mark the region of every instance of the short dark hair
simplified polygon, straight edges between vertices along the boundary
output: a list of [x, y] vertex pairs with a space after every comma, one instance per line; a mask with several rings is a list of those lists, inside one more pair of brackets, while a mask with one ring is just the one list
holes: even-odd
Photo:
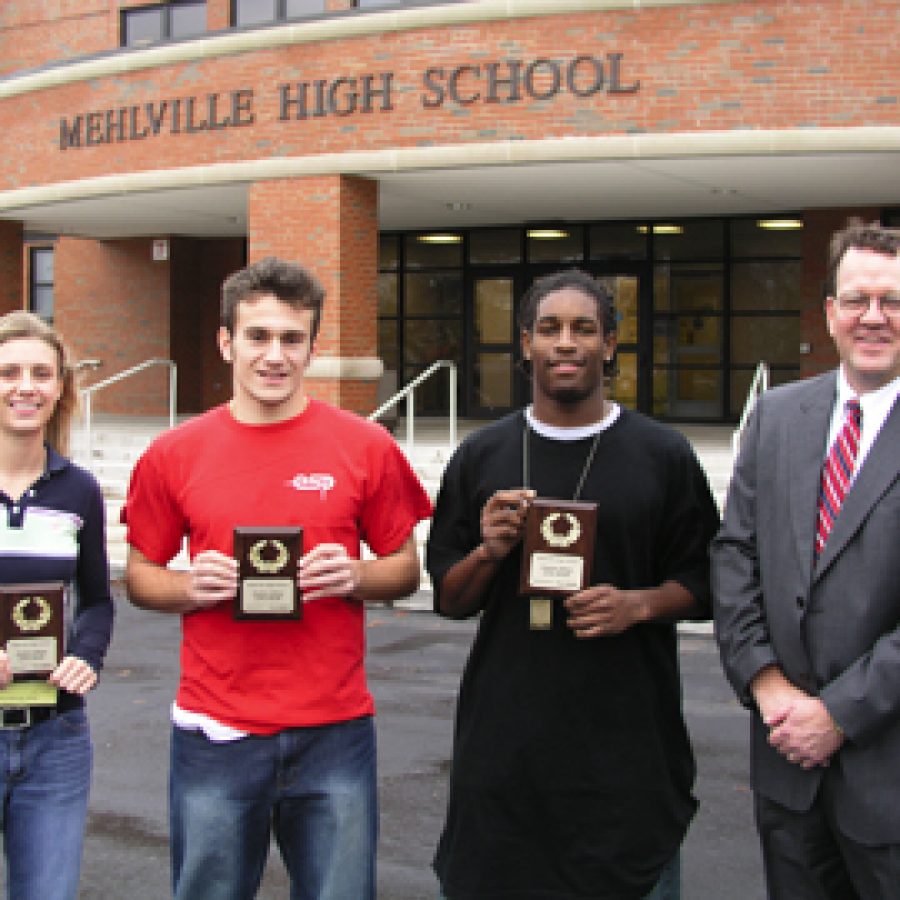
[[223, 283], [220, 313], [220, 323], [228, 332], [233, 334], [237, 306], [252, 297], [264, 294], [272, 294], [280, 301], [296, 309], [308, 309], [313, 311], [310, 341], [314, 341], [318, 332], [325, 292], [320, 282], [309, 270], [299, 264], [282, 260], [275, 257], [266, 257], [230, 275]]
[[881, 226], [878, 222], [865, 223], [860, 218], [851, 218], [845, 227], [834, 234], [831, 240], [825, 284], [825, 296], [833, 296], [835, 292], [837, 271], [847, 251], [851, 248], [869, 250], [885, 256], [896, 256], [900, 251], [900, 230]]
[[[577, 290], [592, 298], [596, 302], [597, 315], [602, 327], [603, 337], [617, 332], [617, 320], [611, 292], [603, 283], [588, 273], [578, 268], [571, 268], [536, 278], [524, 295], [520, 304], [518, 319], [520, 328], [529, 333], [533, 332], [540, 302], [550, 293], [569, 288]], [[615, 354], [612, 359], [604, 362], [604, 374], [611, 375], [616, 371]]]

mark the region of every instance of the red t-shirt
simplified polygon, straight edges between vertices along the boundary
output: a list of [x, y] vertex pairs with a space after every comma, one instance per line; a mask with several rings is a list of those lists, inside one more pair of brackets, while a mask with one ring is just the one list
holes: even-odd
[[[289, 420], [269, 425], [245, 425], [234, 420], [227, 406], [220, 406], [158, 437], [139, 460], [133, 472], [122, 519], [127, 525], [128, 542], [153, 562], [163, 566], [178, 553], [184, 534], [189, 537], [190, 557], [210, 548], [232, 556], [234, 526], [303, 526], [304, 553], [321, 543], [342, 543], [352, 557], [359, 557], [361, 539], [380, 557], [398, 550], [418, 522], [431, 514], [430, 502], [404, 455], [383, 427], [312, 399], [303, 413]], [[365, 634], [363, 604], [340, 597], [307, 602], [301, 621], [235, 621], [231, 602], [182, 616], [181, 676], [176, 702], [183, 709], [204, 714], [230, 726], [250, 733], [269, 734], [289, 727], [312, 726], [352, 719], [375, 711], [364, 673]]]

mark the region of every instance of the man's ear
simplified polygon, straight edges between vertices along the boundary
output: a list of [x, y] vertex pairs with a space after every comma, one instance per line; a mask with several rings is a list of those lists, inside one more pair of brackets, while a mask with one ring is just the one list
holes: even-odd
[[220, 326], [217, 333], [217, 341], [221, 355], [224, 361], [228, 363], [232, 363], [232, 336], [228, 329], [224, 326]]
[[523, 359], [529, 361], [531, 360], [531, 345], [532, 341], [530, 332], [526, 329], [522, 329], [520, 339]]

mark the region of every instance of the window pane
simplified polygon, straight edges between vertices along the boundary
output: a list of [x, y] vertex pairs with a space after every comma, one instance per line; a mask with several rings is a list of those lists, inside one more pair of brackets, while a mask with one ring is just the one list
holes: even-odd
[[731, 301], [732, 309], [736, 311], [751, 310], [784, 310], [799, 311], [801, 304], [801, 262], [746, 262], [733, 264], [731, 286], [732, 294]]
[[411, 274], [405, 275], [405, 311], [407, 316], [418, 316], [439, 314], [444, 315], [460, 314], [462, 307], [462, 276], [456, 272], [442, 272], [444, 273]]
[[513, 281], [508, 278], [484, 278], [476, 281], [474, 294], [476, 341], [481, 344], [509, 344], [513, 339]]
[[399, 360], [398, 321], [394, 319], [381, 319], [378, 323], [378, 355], [382, 360], [386, 371], [393, 371], [396, 375]]
[[54, 280], [54, 253], [51, 248], [39, 249], [37, 248], [32, 250], [32, 257], [31, 261], [32, 269], [32, 278], [35, 283], [52, 284]]
[[407, 367], [413, 367], [419, 372], [435, 361], [445, 359], [460, 363], [462, 342], [460, 321], [452, 320], [412, 320], [406, 322], [404, 356]]
[[398, 312], [398, 276], [394, 273], [381, 273], [378, 277], [378, 314], [381, 316], [396, 316]]
[[157, 7], [146, 9], [136, 9], [128, 10], [123, 13], [124, 33], [123, 40], [124, 46], [137, 46], [163, 40], [163, 10]]
[[424, 235], [407, 235], [405, 240], [406, 264], [408, 268], [442, 267], [461, 266], [463, 260], [462, 255], [463, 243], [460, 235], [448, 232], [443, 232]]
[[235, 25], [240, 26], [272, 22], [276, 21], [276, 0], [235, 0]]
[[733, 318], [731, 326], [731, 361], [735, 364], [749, 364], [755, 367], [758, 362], [763, 360], [769, 363], [794, 365], [799, 367], [800, 323], [799, 315], [787, 316], [742, 316]]
[[617, 371], [610, 384], [609, 395], [612, 399], [629, 408], [637, 408], [637, 353], [618, 351], [616, 357]]
[[694, 309], [699, 312], [709, 312], [722, 309], [722, 268], [717, 265], [664, 266], [656, 266], [653, 279], [653, 308], [659, 310], [669, 309], [676, 313]]
[[324, 0], [287, 0], [286, 7], [286, 17], [298, 17], [323, 12], [325, 8]]
[[38, 285], [32, 288], [31, 305], [31, 311], [47, 321], [52, 321], [54, 314], [54, 290], [53, 286]]
[[721, 361], [721, 318], [717, 316], [689, 315], [655, 316], [653, 358], [655, 364], [670, 366], [699, 365], [718, 365]]
[[731, 231], [731, 251], [733, 256], [742, 257], [756, 256], [761, 257], [801, 257], [803, 228], [786, 230], [765, 228], [761, 227], [757, 218], [733, 220], [730, 225]]
[[619, 259], [642, 259], [646, 257], [648, 243], [647, 234], [639, 232], [637, 227], [632, 223], [615, 223], [590, 226], [590, 258], [596, 260]]
[[702, 265], [661, 265], [654, 268], [654, 310], [671, 310], [676, 312], [694, 310], [705, 312], [722, 310], [722, 269], [718, 264]]
[[663, 417], [706, 419], [716, 419], [720, 417], [721, 399], [721, 373], [715, 370], [675, 369], [655, 368], [653, 376], [653, 415]]
[[379, 269], [397, 269], [399, 262], [399, 241], [397, 235], [381, 235], [379, 239]]
[[181, 3], [170, 5], [170, 37], [175, 38], [188, 37], [203, 34], [206, 30], [206, 2]]
[[512, 407], [512, 375], [513, 369], [512, 354], [507, 352], [481, 352], [476, 355], [473, 379], [476, 405], [487, 409]]
[[517, 229], [493, 229], [472, 232], [470, 236], [469, 257], [472, 264], [498, 263], [510, 263], [519, 262], [521, 258], [521, 231]]
[[723, 225], [721, 220], [674, 223], [656, 223], [651, 227], [655, 259], [662, 260], [717, 259], [723, 255]]
[[530, 228], [527, 234], [527, 251], [529, 262], [576, 262], [583, 259], [583, 228], [579, 226], [568, 226], [562, 227], [549, 226]]

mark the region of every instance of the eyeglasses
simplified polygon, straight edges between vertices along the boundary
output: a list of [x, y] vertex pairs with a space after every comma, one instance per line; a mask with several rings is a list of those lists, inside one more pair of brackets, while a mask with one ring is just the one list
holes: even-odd
[[868, 312], [873, 303], [886, 316], [896, 317], [900, 315], [900, 292], [892, 291], [886, 292], [880, 295], [872, 295], [859, 291], [840, 294], [835, 299], [836, 305], [839, 311], [850, 316], [860, 316]]

